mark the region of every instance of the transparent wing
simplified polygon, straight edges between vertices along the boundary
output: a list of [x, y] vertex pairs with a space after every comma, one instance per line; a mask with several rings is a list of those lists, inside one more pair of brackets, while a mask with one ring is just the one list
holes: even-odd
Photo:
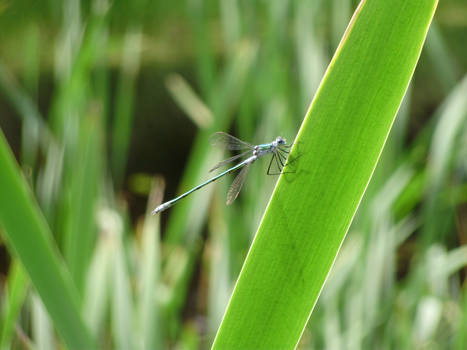
[[235, 161], [235, 160], [244, 156], [245, 156], [251, 152], [250, 150], [249, 150], [242, 153], [229, 158], [222, 161], [217, 164], [211, 169], [208, 171], [211, 172], [231, 162]]
[[246, 178], [247, 173], [251, 164], [252, 163], [249, 163], [244, 166], [240, 172], [236, 177], [233, 182], [228, 191], [226, 204], [229, 205], [233, 203], [233, 202], [237, 197], [243, 185]]
[[230, 150], [235, 150], [250, 149], [254, 148], [254, 146], [235, 137], [226, 133], [222, 132], [217, 132], [210, 136], [210, 141], [211, 145]]

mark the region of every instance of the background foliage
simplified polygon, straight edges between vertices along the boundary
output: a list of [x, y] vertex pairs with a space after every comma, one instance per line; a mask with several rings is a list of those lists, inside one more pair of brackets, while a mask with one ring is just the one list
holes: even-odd
[[[176, 2], [70, 1], [62, 3], [50, 0], [37, 3], [22, 1], [0, 2], [0, 125], [46, 220], [37, 226], [52, 247], [47, 265], [37, 261], [37, 274], [54, 279], [51, 269], [65, 270], [63, 282], [76, 313], [76, 321], [90, 331], [89, 341], [105, 348], [207, 348], [213, 340], [252, 238], [274, 186], [275, 178], [264, 176], [266, 163], [253, 167], [242, 194], [231, 208], [224, 205], [229, 180], [224, 180], [185, 200], [160, 218], [147, 215], [157, 203], [205, 179], [208, 168], [223, 156], [210, 149], [206, 138], [215, 130], [230, 130], [247, 141], [262, 142], [280, 134], [292, 140], [357, 3], [349, 0], [280, 1], [198, 0]], [[464, 0], [445, 0], [440, 3], [415, 75], [370, 185], [298, 348], [467, 348], [467, 296], [465, 284], [467, 257], [467, 98], [467, 6]], [[12, 253], [15, 245], [3, 226], [1, 258], [1, 347], [52, 349], [64, 342], [64, 325], [56, 323], [61, 313], [45, 312], [46, 294], [53, 300], [52, 290], [32, 288], [28, 275]], [[20, 244], [31, 251], [39, 247], [26, 238]], [[11, 205], [2, 189], [2, 214]], [[21, 181], [12, 167], [11, 180]], [[24, 206], [25, 214], [35, 208]]]

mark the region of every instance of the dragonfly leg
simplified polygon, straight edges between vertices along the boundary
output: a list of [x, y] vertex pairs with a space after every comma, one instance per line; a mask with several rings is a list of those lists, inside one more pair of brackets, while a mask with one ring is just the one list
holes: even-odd
[[[291, 160], [293, 161], [288, 161], [286, 156], [283, 154], [279, 152], [277, 152], [278, 157], [280, 162], [282, 166], [281, 173], [284, 174], [291, 173], [295, 173], [295, 171], [282, 171], [283, 167], [284, 168], [286, 164], [287, 165], [291, 163], [297, 159]], [[286, 152], [287, 154], [289, 153], [287, 152]], [[285, 165], [284, 163], [285, 161]]]
[[279, 152], [277, 154], [277, 158], [280, 163], [281, 167], [281, 172], [284, 166], [285, 166], [282, 159], [283, 155]]
[[274, 152], [273, 154], [270, 161], [268, 168], [267, 175], [280, 175], [282, 173], [281, 171], [276, 173], [275, 172], [271, 172], [271, 166], [274, 160], [276, 160], [275, 161], [277, 165], [279, 170], [281, 170], [281, 167], [279, 163], [278, 164], [277, 156]]
[[271, 159], [271, 164], [274, 160], [276, 164], [278, 169], [279, 169], [279, 172], [268, 172], [268, 175], [278, 175], [282, 174], [282, 167], [280, 163], [279, 164], [278, 155], [275, 153], [273, 153], [273, 155]]
[[273, 156], [271, 158], [268, 166], [267, 175], [276, 175], [278, 174], [274, 174], [270, 172], [272, 163], [273, 163], [273, 159], [275, 156], [275, 154], [273, 154]]
[[289, 154], [290, 153], [284, 150], [282, 150], [278, 148], [277, 150], [276, 148], [277, 153], [281, 154], [282, 158], [283, 156], [286, 161], [287, 159]]

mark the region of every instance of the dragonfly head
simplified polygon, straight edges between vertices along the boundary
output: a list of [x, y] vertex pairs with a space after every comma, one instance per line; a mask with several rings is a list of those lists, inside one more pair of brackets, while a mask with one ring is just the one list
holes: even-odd
[[286, 143], [286, 139], [280, 136], [278, 136], [275, 141], [278, 146], [283, 145], [287, 144]]

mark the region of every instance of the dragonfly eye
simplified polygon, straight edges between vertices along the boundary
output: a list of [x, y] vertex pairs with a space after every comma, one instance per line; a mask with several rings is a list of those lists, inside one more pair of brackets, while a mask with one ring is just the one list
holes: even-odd
[[279, 137], [276, 138], [276, 141], [278, 145], [282, 145], [286, 143], [286, 140], [283, 138], [279, 136]]

